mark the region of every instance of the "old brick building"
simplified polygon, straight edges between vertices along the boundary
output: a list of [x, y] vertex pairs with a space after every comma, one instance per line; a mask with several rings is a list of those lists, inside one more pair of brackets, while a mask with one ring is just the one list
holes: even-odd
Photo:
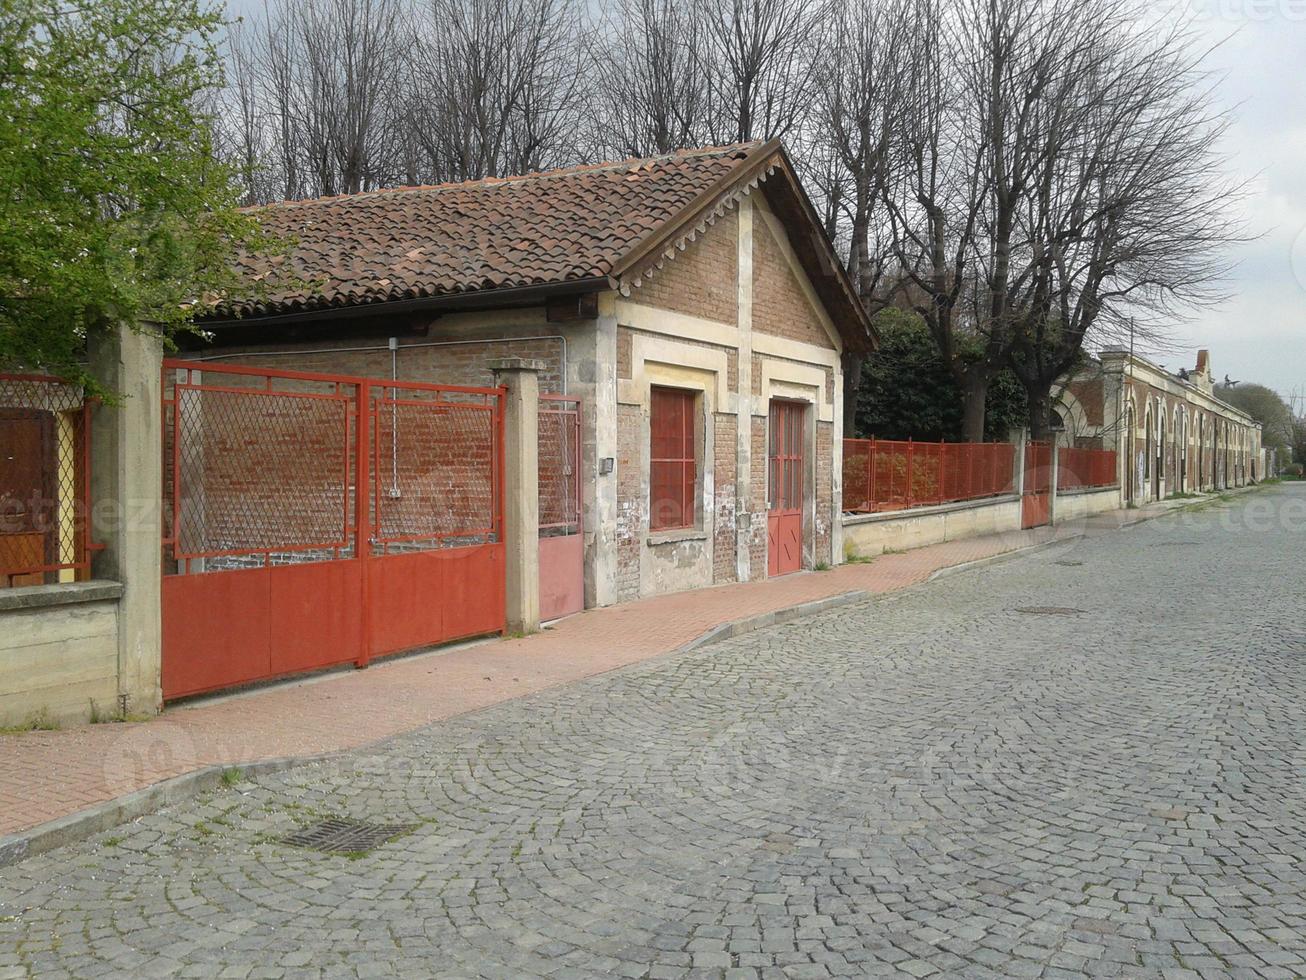
[[1140, 503], [1178, 494], [1243, 486], [1266, 476], [1259, 422], [1215, 395], [1208, 351], [1198, 351], [1196, 366], [1175, 375], [1145, 358], [1120, 350], [1107, 350], [1062, 383], [1056, 399], [1063, 426], [1061, 437], [1068, 445], [1118, 450], [1122, 495], [1126, 503]]
[[601, 605], [669, 591], [758, 578], [835, 561], [840, 554], [841, 354], [870, 347], [874, 332], [781, 146], [774, 142], [678, 152], [674, 155], [508, 178], [276, 204], [259, 211], [267, 229], [292, 241], [287, 255], [244, 255], [240, 268], [261, 291], [228, 303], [207, 325], [213, 341], [186, 358], [411, 381], [487, 385], [493, 361], [508, 355], [541, 361], [540, 390], [581, 398], [585, 604]]

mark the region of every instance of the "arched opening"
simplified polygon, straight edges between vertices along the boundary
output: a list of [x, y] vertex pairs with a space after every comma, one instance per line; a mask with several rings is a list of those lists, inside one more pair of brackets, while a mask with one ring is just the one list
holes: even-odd
[[1145, 408], [1145, 425], [1143, 479], [1143, 490], [1152, 482], [1155, 466], [1154, 436], [1153, 427], [1153, 413], [1150, 403]]
[[1199, 412], [1197, 416], [1197, 448], [1196, 471], [1196, 488], [1199, 493], [1204, 488], [1205, 474], [1204, 462], [1205, 458], [1205, 427], [1204, 422], [1205, 416]]
[[1138, 493], [1137, 478], [1137, 466], [1135, 460], [1136, 423], [1134, 406], [1131, 400], [1126, 406], [1125, 413], [1125, 432], [1123, 461], [1125, 486], [1125, 501], [1129, 504], [1133, 503]]
[[1156, 449], [1156, 455], [1153, 468], [1152, 487], [1152, 497], [1157, 500], [1161, 499], [1163, 486], [1166, 448], [1166, 415], [1163, 407], [1158, 400], [1156, 416], [1157, 426]]

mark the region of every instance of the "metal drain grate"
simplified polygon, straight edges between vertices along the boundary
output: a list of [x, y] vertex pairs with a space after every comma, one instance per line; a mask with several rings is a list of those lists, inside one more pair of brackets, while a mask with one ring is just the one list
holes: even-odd
[[1082, 614], [1086, 610], [1070, 607], [1038, 606], [1031, 607], [1019, 607], [1015, 611], [1022, 614], [1033, 615], [1044, 615], [1067, 616]]
[[416, 824], [383, 825], [336, 819], [327, 819], [302, 829], [284, 838], [283, 843], [330, 853], [357, 853], [369, 851], [392, 839], [415, 829]]
[[1085, 562], [1079, 561], [1064, 560], [1055, 562], [1056, 565], [1064, 567], [1082, 567]]

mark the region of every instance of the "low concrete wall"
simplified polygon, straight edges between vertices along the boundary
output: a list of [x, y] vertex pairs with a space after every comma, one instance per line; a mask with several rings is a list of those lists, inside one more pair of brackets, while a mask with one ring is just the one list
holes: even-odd
[[883, 553], [886, 549], [907, 550], [947, 541], [1021, 529], [1021, 505], [1018, 497], [1010, 495], [976, 502], [966, 502], [888, 513], [864, 515], [843, 515], [844, 558], [870, 557]]
[[1112, 487], [1105, 489], [1095, 489], [1059, 492], [1056, 496], [1054, 504], [1054, 520], [1058, 524], [1081, 519], [1100, 513], [1117, 509], [1121, 507], [1120, 493], [1118, 488]]
[[0, 727], [19, 727], [34, 724], [74, 724], [88, 722], [95, 713], [105, 718], [118, 712], [119, 602], [123, 587], [115, 583], [89, 582], [85, 583], [0, 590]]

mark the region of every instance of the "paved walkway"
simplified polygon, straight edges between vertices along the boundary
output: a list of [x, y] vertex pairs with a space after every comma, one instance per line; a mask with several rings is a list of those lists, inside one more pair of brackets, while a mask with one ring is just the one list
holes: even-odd
[[[671, 978], [977, 977], [1288, 978], [1306, 975], [1306, 787], [1306, 665], [1299, 566], [1306, 526], [1305, 488], [1282, 489], [1120, 533], [1093, 533], [1071, 544], [890, 596], [876, 598], [494, 707], [326, 762], [260, 777], [163, 810], [89, 840], [0, 870], [0, 976]], [[328, 817], [410, 826], [403, 836], [351, 855], [329, 855], [285, 842], [284, 836]]]
[[[96, 725], [61, 731], [0, 735], [0, 835], [15, 833], [196, 769], [350, 749], [464, 713], [671, 652], [722, 623], [852, 591], [886, 592], [921, 582], [941, 568], [991, 557], [1085, 530], [1081, 524], [965, 540], [877, 558], [873, 563], [755, 583], [681, 593], [582, 613], [528, 638], [499, 640], [375, 664], [369, 670], [342, 672], [173, 709], [146, 723]], [[1158, 512], [1154, 509], [1116, 512], [1093, 519], [1091, 527], [1113, 526]]]

